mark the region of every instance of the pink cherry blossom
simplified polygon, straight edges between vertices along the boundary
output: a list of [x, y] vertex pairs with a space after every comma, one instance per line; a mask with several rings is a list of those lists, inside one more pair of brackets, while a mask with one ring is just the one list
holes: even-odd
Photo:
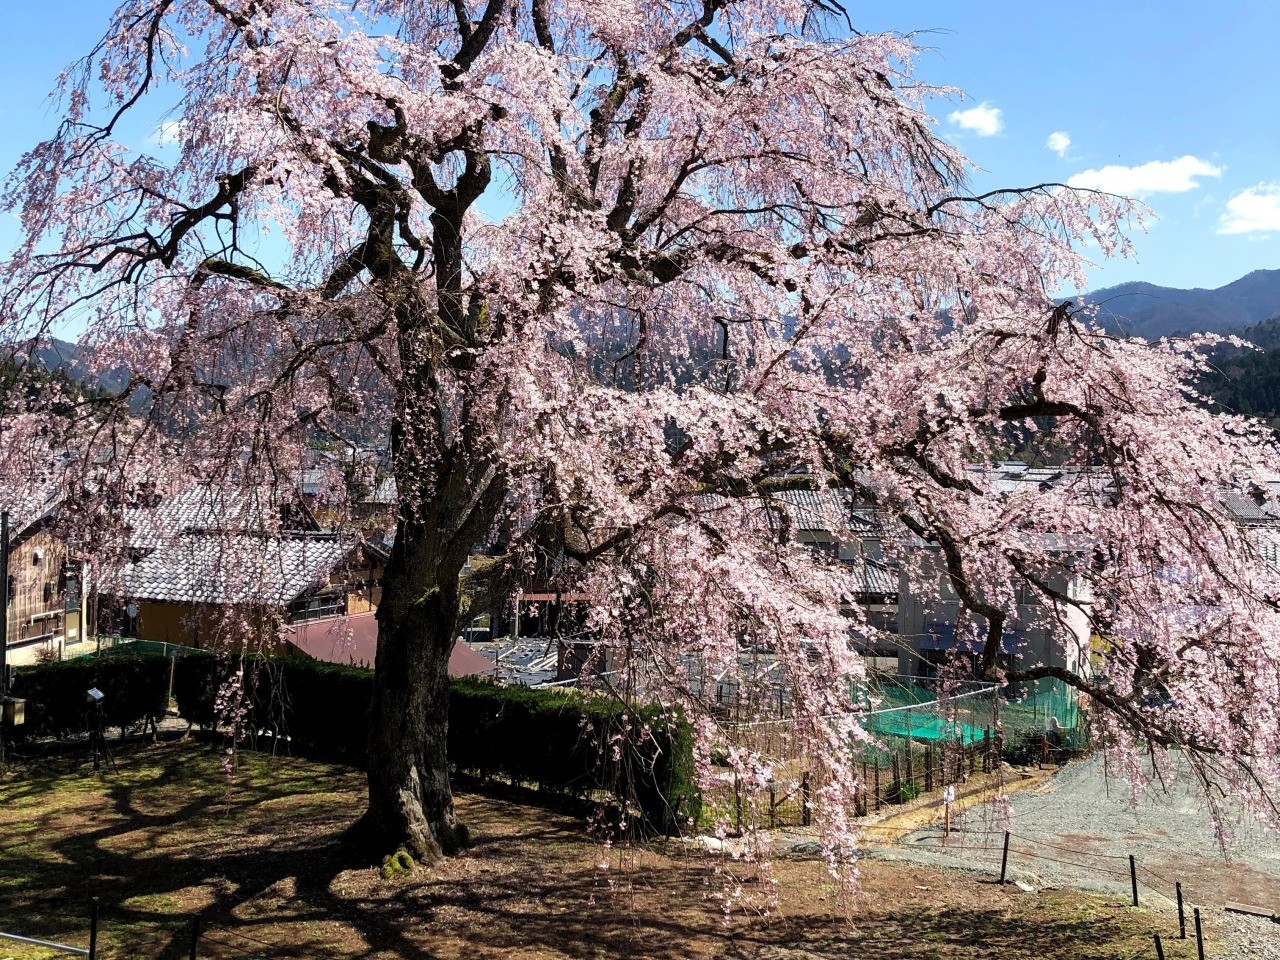
[[[1227, 491], [1265, 491], [1276, 450], [1258, 423], [1207, 408], [1193, 392], [1207, 338], [1147, 343], [1113, 337], [1054, 292], [1084, 284], [1085, 248], [1122, 256], [1142, 212], [1121, 198], [1049, 184], [971, 196], [966, 158], [935, 135], [911, 37], [849, 32], [827, 4], [785, 0], [452, 0], [129, 0], [118, 9], [102, 42], [60, 80], [61, 126], [25, 156], [6, 184], [5, 207], [22, 221], [23, 238], [0, 272], [0, 330], [22, 352], [65, 330], [81, 330], [88, 375], [113, 386], [114, 400], [27, 406], [7, 397], [0, 428], [0, 481], [11, 490], [58, 484], [100, 552], [138, 492], [206, 482], [291, 495], [321, 438], [390, 443], [399, 507], [395, 545], [383, 584], [369, 821], [386, 838], [429, 858], [466, 840], [453, 815], [444, 756], [444, 665], [458, 628], [489, 594], [537, 578], [588, 597], [586, 621], [631, 692], [683, 707], [697, 728], [701, 773], [725, 734], [690, 673], [729, 677], [763, 715], [785, 687], [796, 746], [816, 776], [812, 808], [834, 867], [852, 851], [864, 668], [850, 638], [875, 632], [855, 605], [857, 571], [802, 546], [779, 490], [838, 488], [879, 520], [887, 560], [903, 571], [905, 590], [932, 597], [945, 576], [977, 641], [979, 671], [999, 684], [1052, 676], [1080, 690], [1100, 744], [1133, 757], [1136, 778], [1150, 777], [1176, 748], [1231, 798], [1269, 815], [1280, 781], [1280, 650], [1274, 541], [1227, 510]], [[1000, 635], [1017, 615], [1019, 593], [1036, 597], [1034, 620], [1074, 652], [1080, 671], [999, 661]], [[1065, 481], [1009, 492], [990, 469], [1012, 450], [1052, 451]], [[120, 118], [166, 103], [178, 142], [151, 154], [128, 142]], [[770, 756], [734, 745], [735, 774], [758, 787], [775, 774]], [[465, 566], [480, 546], [492, 562]], [[747, 652], [767, 653], [767, 676]]]

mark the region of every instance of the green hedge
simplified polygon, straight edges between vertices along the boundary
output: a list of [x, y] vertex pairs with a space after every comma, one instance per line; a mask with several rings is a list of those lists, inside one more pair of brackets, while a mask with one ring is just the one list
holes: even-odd
[[[631, 804], [644, 829], [678, 833], [681, 821], [696, 814], [697, 792], [693, 782], [692, 733], [687, 722], [654, 706], [631, 711], [617, 703], [565, 691], [537, 690], [466, 678], [451, 683], [449, 757], [454, 770], [483, 777], [498, 776], [566, 796], [583, 797], [605, 791]], [[367, 758], [367, 718], [372, 696], [372, 671], [297, 658], [257, 658], [240, 662], [196, 651], [177, 660], [173, 689], [180, 715], [192, 722], [211, 727], [217, 719], [217, 696], [233, 673], [240, 672], [250, 703], [243, 727], [251, 736], [262, 730], [287, 738], [293, 753], [363, 765]]]
[[22, 738], [51, 736], [64, 737], [88, 733], [93, 720], [86, 697], [88, 689], [96, 687], [106, 696], [101, 705], [106, 726], [123, 730], [147, 722], [156, 723], [166, 715], [169, 694], [170, 660], [163, 656], [143, 654], [102, 657], [84, 657], [64, 662], [18, 668], [11, 695], [26, 699], [24, 725], [15, 731]]
[[455, 680], [451, 689], [449, 748], [450, 761], [456, 769], [483, 776], [496, 772], [519, 782], [537, 784], [541, 789], [582, 796], [602, 790], [633, 802], [647, 829], [678, 833], [681, 819], [696, 815], [697, 792], [694, 782], [691, 727], [680, 717], [656, 705], [636, 709], [602, 698], [585, 697], [576, 692], [512, 687], [475, 679]]

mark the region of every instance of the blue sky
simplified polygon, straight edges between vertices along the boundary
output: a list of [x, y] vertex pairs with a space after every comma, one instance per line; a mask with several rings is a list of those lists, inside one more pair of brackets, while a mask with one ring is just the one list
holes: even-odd
[[[1280, 75], [1273, 52], [1280, 41], [1280, 3], [1273, 0], [1220, 0], [1211, 4], [1181, 0], [1077, 0], [1073, 3], [931, 0], [866, 3], [850, 0], [850, 13], [858, 30], [924, 30], [920, 40], [932, 48], [920, 64], [921, 79], [964, 89], [966, 100], [934, 104], [941, 129], [982, 168], [973, 185], [979, 189], [1062, 180], [1139, 194], [1161, 218], [1135, 239], [1139, 261], [1110, 263], [1093, 274], [1094, 287], [1139, 279], [1172, 286], [1219, 286], [1255, 269], [1280, 267]], [[45, 97], [62, 69], [96, 42], [114, 5], [110, 0], [47, 0], [43, 3], [10, 3], [0, 45], [0, 168], [10, 169], [24, 148], [52, 131], [55, 120]], [[0, 224], [0, 247], [13, 242], [13, 228]]]

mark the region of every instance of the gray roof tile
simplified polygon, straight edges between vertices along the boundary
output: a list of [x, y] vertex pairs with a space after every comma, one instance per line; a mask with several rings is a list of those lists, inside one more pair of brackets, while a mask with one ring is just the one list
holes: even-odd
[[247, 603], [274, 605], [286, 604], [326, 581], [331, 571], [354, 550], [354, 541], [315, 535], [268, 537], [249, 534], [186, 533], [173, 539], [140, 560], [123, 566], [113, 587], [123, 598], [149, 601], [221, 605]]

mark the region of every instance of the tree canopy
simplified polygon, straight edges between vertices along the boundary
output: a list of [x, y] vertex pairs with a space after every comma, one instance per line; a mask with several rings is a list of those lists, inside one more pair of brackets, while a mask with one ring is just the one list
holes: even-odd
[[[768, 649], [794, 704], [797, 734], [826, 783], [813, 802], [831, 851], [848, 849], [861, 729], [851, 689], [864, 675], [851, 635], [874, 633], [856, 608], [857, 572], [801, 545], [778, 491], [837, 488], [884, 523], [884, 547], [914, 592], [936, 595], [941, 574], [972, 633], [979, 672], [1002, 684], [1052, 675], [1082, 691], [1103, 741], [1131, 759], [1182, 746], [1229, 792], [1262, 807], [1280, 784], [1280, 650], [1272, 553], [1223, 506], [1226, 492], [1260, 489], [1275, 454], [1255, 422], [1206, 411], [1192, 388], [1205, 363], [1193, 340], [1150, 344], [1111, 337], [1055, 294], [1084, 282], [1084, 249], [1122, 255], [1133, 207], [1121, 198], [1049, 184], [972, 195], [966, 158], [937, 135], [926, 107], [937, 91], [912, 76], [918, 49], [909, 35], [858, 33], [830, 0], [485, 0], [128, 0], [95, 50], [62, 78], [63, 123], [11, 175], [4, 203], [21, 218], [24, 239], [0, 271], [0, 321], [7, 343], [29, 344], [66, 322], [80, 323], [94, 364], [130, 374], [113, 407], [81, 421], [52, 409], [5, 408], [0, 463], [4, 484], [50, 474], [88, 498], [177, 475], [289, 488], [303, 465], [308, 439], [377, 426], [390, 442], [399, 502], [395, 545], [384, 581], [371, 776], [371, 819], [427, 856], [465, 839], [453, 822], [442, 746], [441, 663], [467, 610], [476, 544], [501, 544], [485, 575], [515, 579], [537, 567], [587, 599], [589, 626], [655, 695], [684, 706], [698, 723], [705, 777], [716, 721], [683, 680], [689, 657], [750, 684], [741, 650]], [[1068, 482], [1009, 492], [990, 470], [1014, 435], [1050, 431]], [[1001, 643], [1030, 595], [1037, 621], [1090, 667], [1077, 671], [1000, 659]], [[123, 142], [122, 123], [157, 97], [170, 98], [173, 148], [148, 154]], [[746, 776], [768, 777], [764, 764], [734, 754]]]

